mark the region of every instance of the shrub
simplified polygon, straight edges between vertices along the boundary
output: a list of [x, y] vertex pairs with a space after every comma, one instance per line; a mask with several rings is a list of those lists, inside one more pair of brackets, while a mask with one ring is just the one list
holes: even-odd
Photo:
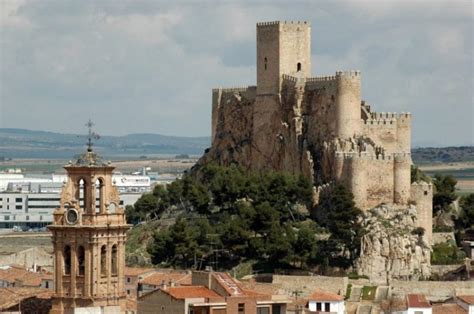
[[422, 236], [425, 234], [425, 229], [422, 227], [418, 227], [414, 229], [411, 232], [411, 234], [415, 235]]
[[466, 256], [464, 252], [458, 249], [458, 247], [454, 243], [448, 242], [443, 243], [438, 243], [432, 246], [431, 263], [435, 265], [446, 265], [461, 264]]

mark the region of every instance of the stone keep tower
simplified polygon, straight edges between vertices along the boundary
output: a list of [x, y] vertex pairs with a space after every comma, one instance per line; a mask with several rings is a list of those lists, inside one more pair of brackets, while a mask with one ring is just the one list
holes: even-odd
[[87, 152], [79, 157], [75, 163], [71, 162], [63, 168], [67, 170], [68, 179], [62, 190], [60, 202], [60, 207], [54, 211], [54, 223], [48, 227], [52, 231], [55, 260], [55, 291], [51, 313], [76, 313], [88, 307], [88, 313], [125, 313], [124, 277], [126, 233], [130, 226], [126, 224], [126, 220], [123, 208], [119, 207], [119, 192], [112, 184], [112, 172], [115, 168], [107, 164], [103, 163], [100, 157], [92, 150], [90, 144]]
[[290, 22], [284, 23], [277, 21], [273, 22], [257, 23], [257, 95], [269, 95], [281, 93], [282, 75], [285, 74], [300, 77], [309, 77], [311, 72], [311, 28], [309, 22]]

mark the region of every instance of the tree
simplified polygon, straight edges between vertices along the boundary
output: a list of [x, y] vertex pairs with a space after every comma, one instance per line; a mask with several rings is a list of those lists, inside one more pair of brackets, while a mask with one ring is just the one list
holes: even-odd
[[363, 234], [363, 229], [360, 223], [359, 218], [362, 213], [360, 209], [355, 206], [352, 193], [343, 185], [339, 184], [334, 186], [330, 193], [322, 195], [319, 203], [312, 212], [312, 216], [321, 226], [326, 227], [331, 234], [330, 239], [334, 240], [338, 247], [342, 249], [341, 255], [346, 256], [345, 252], [349, 253], [350, 258], [349, 262], [353, 263], [359, 251], [361, 238]]
[[416, 166], [415, 165], [411, 165], [411, 183], [420, 181], [431, 182], [431, 180], [429, 176], [428, 176]]
[[441, 211], [448, 212], [450, 208], [449, 207], [456, 198], [455, 189], [457, 182], [453, 176], [449, 175], [444, 175], [436, 174], [433, 181], [435, 188], [435, 192], [433, 196], [433, 215]]
[[461, 213], [458, 218], [457, 223], [460, 227], [465, 229], [472, 228], [474, 227], [474, 193], [472, 193], [462, 197], [460, 201]]

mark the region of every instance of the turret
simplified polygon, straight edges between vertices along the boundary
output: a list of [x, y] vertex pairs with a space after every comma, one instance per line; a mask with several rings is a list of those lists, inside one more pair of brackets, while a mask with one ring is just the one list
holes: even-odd
[[407, 204], [410, 197], [411, 173], [411, 157], [409, 153], [403, 153], [399, 154], [395, 154], [394, 159], [394, 202], [398, 204]]
[[336, 136], [345, 139], [361, 133], [362, 124], [361, 115], [361, 76], [360, 71], [352, 71], [348, 72], [336, 72], [337, 95], [335, 95], [336, 115]]

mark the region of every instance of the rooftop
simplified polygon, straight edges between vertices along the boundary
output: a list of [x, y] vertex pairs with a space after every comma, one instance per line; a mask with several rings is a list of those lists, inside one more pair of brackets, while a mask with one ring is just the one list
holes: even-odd
[[10, 283], [14, 283], [17, 281], [21, 283], [21, 285], [35, 287], [41, 285], [41, 279], [46, 278], [51, 275], [48, 273], [40, 273], [29, 271], [23, 266], [15, 265], [8, 265], [6, 266], [0, 266], [0, 280], [9, 282]]
[[461, 296], [457, 296], [457, 298], [470, 305], [474, 305], [474, 295], [459, 295]]
[[161, 290], [176, 299], [199, 298], [219, 298], [220, 296], [215, 292], [203, 286], [182, 286], [178, 287], [171, 287]]
[[316, 289], [312, 294], [307, 297], [308, 300], [315, 301], [333, 301], [337, 302], [345, 300], [344, 299], [344, 297], [340, 295], [322, 290], [323, 289]]
[[4, 310], [16, 305], [21, 301], [28, 298], [35, 297], [43, 299], [47, 299], [51, 298], [54, 292], [48, 289], [27, 287], [22, 287], [16, 288], [0, 288], [0, 310]]
[[467, 314], [467, 311], [457, 304], [438, 304], [433, 306], [432, 310], [432, 314]]
[[161, 273], [156, 273], [146, 277], [146, 278], [141, 281], [142, 284], [157, 286], [164, 284], [169, 284], [169, 282], [182, 284], [183, 285], [191, 285], [191, 274], [182, 272], [178, 273], [177, 272], [165, 273], [159, 272]]
[[432, 306], [431, 305], [426, 299], [424, 295], [420, 294], [408, 294], [407, 297], [407, 303], [409, 308], [429, 308]]

